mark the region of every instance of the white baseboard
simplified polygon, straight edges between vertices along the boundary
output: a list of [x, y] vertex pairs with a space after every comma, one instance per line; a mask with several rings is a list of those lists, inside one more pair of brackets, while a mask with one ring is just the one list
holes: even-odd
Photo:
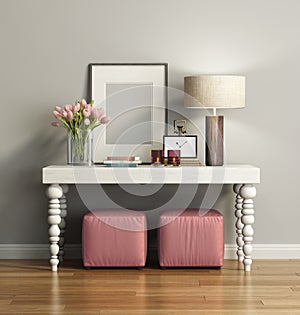
[[[253, 249], [252, 258], [255, 259], [300, 259], [300, 244], [253, 244]], [[237, 251], [236, 245], [232, 244], [225, 244], [225, 259], [236, 259], [236, 249]]]
[[[0, 244], [0, 259], [49, 259], [49, 244]], [[253, 259], [300, 259], [300, 244], [253, 244]], [[67, 244], [65, 247], [65, 259], [81, 259], [81, 244]], [[236, 259], [236, 245], [232, 244], [225, 244], [225, 259]], [[150, 250], [156, 250], [156, 248], [150, 248]]]
[[[49, 259], [50, 257], [49, 248], [49, 244], [0, 244], [0, 259]], [[65, 247], [65, 259], [81, 259], [81, 244], [67, 244]]]

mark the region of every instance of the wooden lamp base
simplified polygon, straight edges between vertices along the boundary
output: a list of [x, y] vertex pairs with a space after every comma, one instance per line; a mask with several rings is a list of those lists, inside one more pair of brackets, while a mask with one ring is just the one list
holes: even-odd
[[224, 117], [222, 116], [206, 116], [206, 143], [205, 147], [206, 163], [205, 161], [206, 166], [223, 166], [223, 129], [224, 123], [223, 125]]

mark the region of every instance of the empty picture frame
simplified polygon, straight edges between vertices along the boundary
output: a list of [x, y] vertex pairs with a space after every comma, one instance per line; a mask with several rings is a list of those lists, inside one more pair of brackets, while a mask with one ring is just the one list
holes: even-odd
[[90, 99], [94, 101], [94, 106], [104, 108], [106, 114], [110, 119], [108, 124], [94, 129], [94, 162], [101, 162], [108, 156], [127, 156], [132, 155], [139, 156], [143, 162], [151, 162], [151, 149], [157, 149], [161, 148], [162, 136], [166, 133], [167, 105], [168, 65], [165, 63], [151, 64], [121, 64], [117, 63], [109, 64], [89, 64]]
[[168, 150], [179, 150], [181, 151], [180, 156], [182, 158], [197, 158], [197, 136], [195, 135], [178, 136], [174, 135], [169, 135], [171, 136], [164, 136], [163, 144], [164, 156], [168, 158]]

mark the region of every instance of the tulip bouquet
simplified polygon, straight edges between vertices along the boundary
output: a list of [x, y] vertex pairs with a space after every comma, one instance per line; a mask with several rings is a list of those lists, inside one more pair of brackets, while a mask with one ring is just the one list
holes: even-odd
[[[94, 102], [92, 101], [88, 104], [85, 99], [76, 102], [71, 105], [66, 105], [62, 108], [63, 107], [56, 106], [53, 112], [54, 117], [60, 122], [53, 122], [52, 125], [56, 127], [62, 126], [67, 130], [69, 139], [68, 145], [71, 140], [72, 144], [72, 148], [68, 158], [68, 163], [82, 164], [86, 163], [87, 144], [91, 134], [92, 130], [97, 127], [108, 122], [110, 120], [104, 114], [103, 108], [97, 108], [93, 107]], [[70, 159], [70, 154], [72, 155], [72, 159]], [[70, 147], [68, 151], [70, 151]]]

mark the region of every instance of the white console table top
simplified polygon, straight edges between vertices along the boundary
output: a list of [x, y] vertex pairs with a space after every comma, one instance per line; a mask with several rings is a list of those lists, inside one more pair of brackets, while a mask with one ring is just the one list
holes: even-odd
[[125, 168], [119, 167], [107, 167], [100, 165], [88, 166], [54, 165], [48, 166], [43, 168], [43, 184], [134, 184], [211, 184], [255, 184], [260, 182], [260, 168], [249, 165], [234, 165], [216, 166], [192, 166], [170, 167], [153, 167], [149, 165], [143, 165], [136, 167]]

